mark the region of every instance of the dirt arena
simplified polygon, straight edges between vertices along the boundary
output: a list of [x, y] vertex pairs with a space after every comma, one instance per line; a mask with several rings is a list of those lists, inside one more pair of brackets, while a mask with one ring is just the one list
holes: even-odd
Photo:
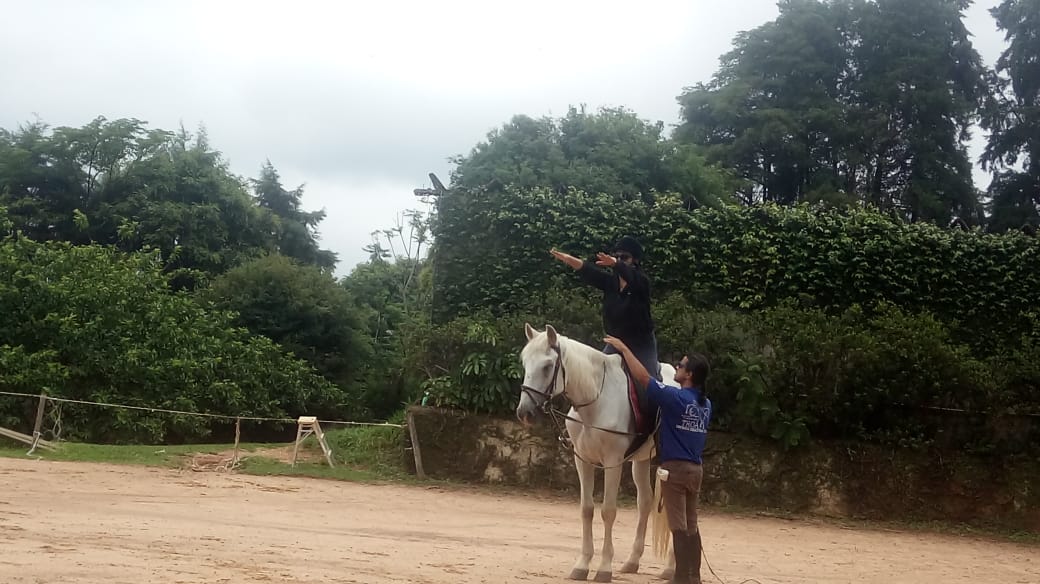
[[[369, 583], [410, 582], [432, 584], [471, 582], [563, 583], [579, 547], [580, 527], [575, 503], [538, 497], [496, 495], [474, 490], [365, 485], [303, 478], [259, 477], [95, 464], [51, 462], [0, 458], [0, 582], [7, 584], [78, 583], [175, 584], [277, 582], [308, 583]], [[732, 516], [708, 512], [702, 522], [708, 560], [727, 584], [753, 578], [762, 583], [1040, 583], [1040, 547], [932, 534], [847, 529], [822, 523]], [[633, 532], [634, 510], [622, 509], [615, 530], [615, 571], [623, 564]], [[615, 574], [614, 582], [661, 582], [654, 577], [662, 566], [648, 548], [640, 575]], [[705, 570], [705, 582], [718, 582]], [[599, 515], [595, 536], [599, 547]]]

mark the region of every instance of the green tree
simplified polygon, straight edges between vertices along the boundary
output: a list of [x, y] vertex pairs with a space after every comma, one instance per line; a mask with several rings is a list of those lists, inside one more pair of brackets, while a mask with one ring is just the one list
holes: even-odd
[[257, 201], [261, 208], [269, 210], [276, 218], [276, 232], [275, 236], [277, 249], [280, 254], [326, 270], [332, 270], [336, 263], [336, 253], [318, 248], [317, 226], [325, 217], [325, 211], [306, 212], [302, 210], [303, 185], [291, 191], [284, 190], [279, 175], [269, 160], [262, 166], [259, 178], [251, 180]]
[[256, 205], [248, 193], [242, 180], [231, 174], [219, 152], [211, 150], [204, 132], [194, 136], [182, 130], [167, 141], [152, 155], [133, 162], [124, 174], [116, 177], [105, 186], [103, 197], [107, 204], [100, 211], [100, 232], [94, 240], [105, 243], [118, 242], [123, 249], [160, 249], [167, 269], [175, 276], [172, 281], [176, 287], [194, 288], [202, 281], [274, 249], [275, 243], [271, 236], [276, 223], [272, 215]]
[[783, 0], [778, 19], [736, 37], [734, 50], [723, 56], [719, 70], [711, 82], [695, 86], [679, 96], [683, 122], [676, 135], [680, 141], [704, 148], [709, 160], [733, 169], [754, 187], [744, 196], [746, 202], [763, 201], [787, 204], [805, 201], [839, 203], [866, 202], [911, 219], [947, 223], [954, 214], [967, 221], [982, 221], [965, 143], [986, 91], [982, 61], [971, 44], [962, 14], [968, 2], [955, 0]]
[[[235, 326], [233, 313], [204, 309], [185, 292], [171, 292], [158, 251], [125, 254], [110, 247], [95, 245], [74, 246], [66, 242], [36, 242], [16, 234], [0, 241], [0, 364], [0, 388], [35, 392], [43, 390], [57, 397], [190, 411], [261, 416], [325, 415], [334, 411], [342, 393], [304, 362], [296, 359], [266, 338], [251, 337], [246, 330]], [[63, 410], [64, 438], [93, 441], [186, 439], [205, 436], [212, 428], [205, 419], [67, 405]]]
[[177, 133], [147, 129], [142, 121], [131, 119], [109, 121], [102, 117], [81, 128], [58, 128], [51, 131], [42, 123], [29, 124], [15, 132], [0, 131], [0, 204], [7, 205], [16, 227], [34, 240], [110, 244], [126, 251], [159, 249], [176, 287], [194, 288], [202, 281], [249, 260], [277, 250], [329, 270], [335, 263], [335, 255], [316, 246], [315, 228], [325, 215], [300, 210], [302, 190], [284, 191], [271, 164], [263, 166], [260, 179], [254, 181], [257, 197], [250, 196], [245, 181], [231, 173], [221, 154], [210, 147], [204, 130], [194, 136], [182, 129]]
[[896, 208], [909, 220], [936, 221], [945, 224], [954, 215], [979, 222], [978, 196], [973, 185], [966, 144], [971, 125], [977, 120], [980, 107], [986, 95], [985, 71], [962, 18], [970, 0], [863, 0], [853, 3], [854, 30], [849, 85], [851, 124], [863, 142], [864, 199], [882, 208]]
[[374, 252], [369, 262], [360, 264], [341, 282], [365, 319], [365, 329], [374, 347], [374, 353], [366, 372], [365, 401], [377, 416], [387, 416], [415, 397], [421, 376], [415, 357], [417, 346], [428, 332], [432, 284], [430, 269], [425, 256], [431, 218], [427, 211], [409, 210], [400, 214], [394, 227], [372, 233], [374, 243], [368, 248]]
[[[245, 263], [215, 278], [204, 295], [217, 309], [236, 313], [235, 323], [255, 334], [268, 338], [310, 364], [327, 379], [341, 388], [346, 395], [345, 404], [349, 409], [359, 406], [357, 384], [368, 361], [372, 356], [372, 348], [354, 299], [330, 274], [314, 266], [302, 265], [282, 255], [272, 255]], [[365, 413], [354, 409], [349, 415], [363, 417]]]
[[1008, 43], [997, 62], [992, 82], [994, 92], [981, 123], [991, 134], [982, 160], [985, 166], [994, 171], [994, 179], [990, 187], [992, 221], [990, 230], [1002, 231], [1040, 222], [1040, 60], [1040, 0], [1006, 0], [990, 11]]
[[734, 170], [752, 186], [743, 194], [744, 202], [764, 201], [786, 203], [806, 199], [813, 190], [845, 188], [843, 147], [846, 121], [841, 92], [848, 61], [842, 10], [828, 3], [809, 0], [781, 1], [778, 19], [735, 37], [733, 50], [721, 57], [719, 69], [710, 83], [701, 83], [685, 91], [679, 98], [683, 122], [676, 132], [677, 141], [702, 147], [710, 160]]
[[104, 205], [103, 188], [108, 181], [126, 171], [127, 164], [134, 158], [154, 153], [154, 148], [169, 138], [167, 133], [145, 131], [140, 120], [124, 119], [110, 122], [101, 116], [83, 128], [57, 128], [52, 133], [47, 125], [38, 121], [20, 128], [15, 132], [0, 129], [0, 196], [16, 226], [28, 236], [40, 241], [68, 241], [84, 244], [93, 234], [82, 232], [73, 222], [73, 212], [78, 208], [92, 214]]
[[452, 185], [466, 190], [496, 185], [529, 188], [543, 187], [562, 195], [572, 189], [652, 202], [654, 192], [670, 190], [682, 193], [691, 207], [727, 200], [732, 190], [733, 181], [725, 172], [708, 164], [689, 147], [680, 148], [662, 136], [663, 124], [647, 122], [625, 108], [605, 108], [594, 114], [572, 107], [564, 117], [557, 119], [546, 117], [537, 120], [523, 115], [516, 116], [501, 128], [490, 133], [486, 142], [479, 143], [468, 156], [458, 156], [452, 161], [457, 165], [452, 174]]

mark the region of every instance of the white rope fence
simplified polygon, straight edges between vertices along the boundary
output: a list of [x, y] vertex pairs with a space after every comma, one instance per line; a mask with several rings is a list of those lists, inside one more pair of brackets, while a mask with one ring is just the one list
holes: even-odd
[[[232, 470], [239, 465], [239, 454], [240, 426], [242, 421], [299, 424], [302, 428], [305, 420], [309, 430], [305, 432], [298, 431], [296, 443], [293, 453], [293, 465], [302, 437], [315, 433], [318, 437], [329, 465], [332, 465], [331, 452], [325, 442], [319, 424], [353, 426], [383, 427], [404, 428], [404, 425], [385, 422], [360, 422], [341, 420], [319, 420], [305, 417], [295, 418], [218, 414], [202, 412], [194, 412], [157, 407], [98, 402], [50, 396], [45, 393], [33, 394], [18, 392], [0, 391], [1, 396], [39, 399], [32, 436], [6, 428], [0, 427], [0, 435], [31, 445], [27, 455], [31, 455], [39, 448], [54, 451], [60, 438], [60, 404], [74, 404], [157, 413], [197, 417], [235, 422], [235, 433], [234, 454], [230, 459], [210, 460], [203, 461], [196, 457], [192, 460], [192, 470]], [[47, 440], [42, 437], [42, 428], [47, 402], [53, 402], [57, 405], [54, 426], [51, 431], [53, 440]]]
[[[198, 412], [192, 412], [168, 409], [158, 407], [138, 406], [60, 398], [44, 394], [34, 394], [0, 391], [0, 395], [17, 397], [34, 398], [61, 403], [67, 403], [143, 411], [154, 413], [162, 413], [203, 417], [214, 419], [273, 422], [296, 423], [296, 418], [285, 418], [229, 415]], [[334, 424], [360, 426], [390, 427], [403, 428], [403, 425], [386, 422], [359, 422], [339, 420], [317, 420], [322, 424]]]

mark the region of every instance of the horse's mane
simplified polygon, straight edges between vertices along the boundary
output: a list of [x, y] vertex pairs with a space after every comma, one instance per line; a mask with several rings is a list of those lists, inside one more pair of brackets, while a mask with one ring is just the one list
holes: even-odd
[[599, 377], [602, 373], [603, 362], [615, 357], [620, 360], [620, 356], [614, 356], [605, 354], [600, 350], [581, 342], [563, 335], [558, 335], [565, 364], [569, 375], [573, 375], [578, 379], [589, 379], [593, 377]]

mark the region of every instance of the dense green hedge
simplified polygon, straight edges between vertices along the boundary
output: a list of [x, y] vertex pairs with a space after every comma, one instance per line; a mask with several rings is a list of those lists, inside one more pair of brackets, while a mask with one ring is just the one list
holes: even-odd
[[607, 248], [623, 232], [641, 237], [648, 252], [647, 266], [658, 294], [678, 290], [693, 304], [703, 307], [722, 305], [748, 310], [766, 308], [794, 298], [803, 306], [835, 310], [887, 301], [911, 312], [927, 311], [952, 328], [955, 337], [983, 350], [1016, 338], [1028, 329], [1028, 314], [1040, 304], [1040, 241], [1020, 234], [994, 235], [943, 229], [926, 223], [909, 224], [869, 210], [837, 211], [798, 207], [762, 206], [685, 211], [677, 198], [661, 194], [654, 205], [573, 191], [562, 196], [546, 190], [502, 190], [454, 191], [440, 199], [435, 230], [437, 245], [435, 257], [437, 311], [442, 319], [482, 309], [503, 313], [526, 306], [545, 289], [561, 284], [565, 270], [546, 254], [552, 245], [585, 258]]
[[611, 245], [622, 232], [643, 232], [639, 227], [649, 218], [649, 208], [641, 202], [624, 201], [608, 195], [595, 195], [572, 191], [567, 195], [560, 195], [546, 189], [520, 191], [452, 190], [439, 198], [432, 229], [436, 243], [432, 255], [434, 278], [434, 313], [441, 321], [481, 309], [500, 314], [519, 309], [528, 310], [548, 288], [561, 283], [570, 270], [553, 260], [548, 252], [553, 245], [579, 256], [593, 257], [596, 251]]

